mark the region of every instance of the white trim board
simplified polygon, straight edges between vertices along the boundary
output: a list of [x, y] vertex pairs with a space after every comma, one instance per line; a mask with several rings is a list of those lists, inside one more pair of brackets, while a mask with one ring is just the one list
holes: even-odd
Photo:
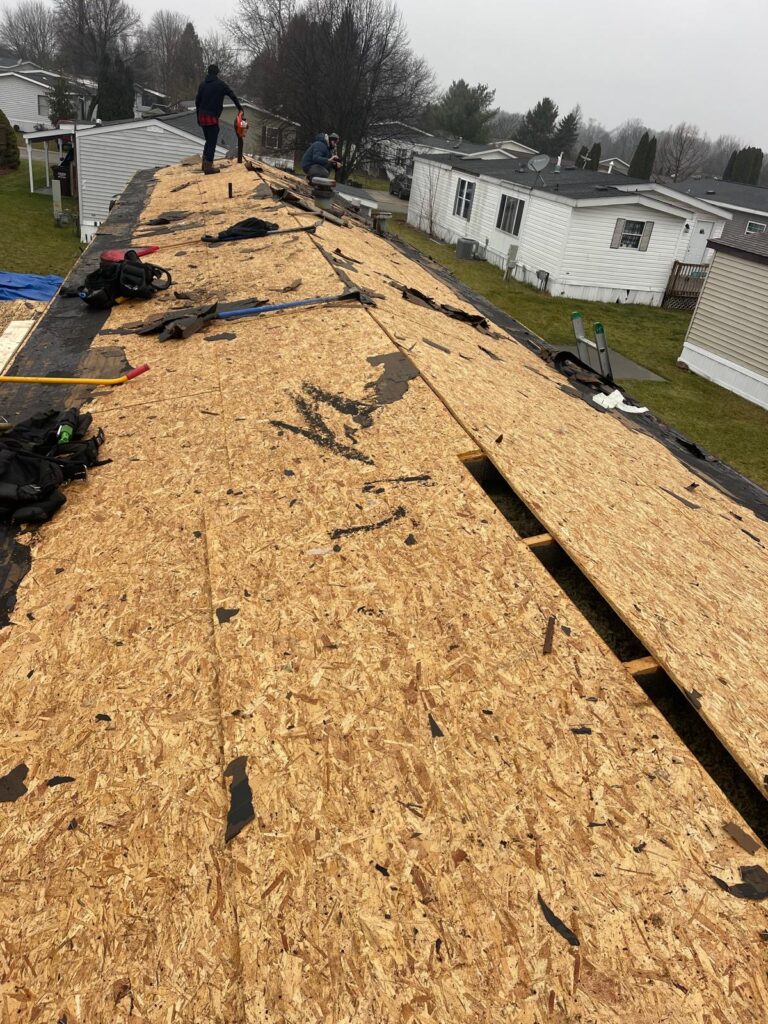
[[36, 320], [14, 320], [9, 323], [0, 337], [0, 373], [3, 373], [10, 364], [34, 325]]
[[763, 408], [768, 409], [768, 377], [762, 376], [749, 369], [686, 341], [678, 361], [685, 363], [691, 371], [746, 399]]

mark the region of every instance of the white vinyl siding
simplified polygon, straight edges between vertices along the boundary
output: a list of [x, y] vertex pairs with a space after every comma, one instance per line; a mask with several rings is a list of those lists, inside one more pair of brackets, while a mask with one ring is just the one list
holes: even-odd
[[[612, 247], [617, 231], [617, 208], [613, 206], [594, 206], [574, 209], [563, 267], [563, 281], [570, 287], [603, 289], [610, 288], [617, 292], [644, 293], [647, 301], [661, 301], [674, 261], [678, 256], [685, 222], [680, 218], [654, 211], [652, 220], [653, 228], [650, 243], [646, 252], [632, 248]], [[619, 221], [641, 221], [651, 224], [648, 207], [628, 205], [620, 208], [622, 215]], [[636, 297], [618, 294], [612, 297], [596, 294], [583, 297], [604, 299], [608, 301], [638, 301]]]
[[471, 219], [472, 209], [475, 192], [475, 182], [467, 179], [460, 178], [457, 185], [453, 211], [454, 215], [468, 221]]
[[717, 252], [711, 266], [685, 341], [720, 357], [768, 380], [768, 265], [741, 258], [726, 252]]
[[47, 97], [47, 89], [43, 86], [12, 75], [0, 75], [0, 109], [4, 111], [11, 126], [18, 125], [22, 131], [31, 131], [41, 124], [45, 127], [50, 127], [50, 122], [47, 114], [40, 114], [38, 106], [38, 99]]
[[189, 156], [202, 154], [203, 138], [197, 139], [191, 134], [174, 132], [167, 126], [138, 121], [103, 129], [93, 128], [77, 136], [78, 173], [80, 196], [80, 216], [83, 232], [92, 235], [93, 231], [107, 216], [111, 199], [120, 194], [137, 171], [174, 164]]

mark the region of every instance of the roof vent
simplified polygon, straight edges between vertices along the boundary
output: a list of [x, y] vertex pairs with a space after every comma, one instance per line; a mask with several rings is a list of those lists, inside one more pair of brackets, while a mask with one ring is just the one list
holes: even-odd
[[716, 191], [714, 190], [707, 190], [706, 193], [708, 195], [712, 195], [716, 194]]

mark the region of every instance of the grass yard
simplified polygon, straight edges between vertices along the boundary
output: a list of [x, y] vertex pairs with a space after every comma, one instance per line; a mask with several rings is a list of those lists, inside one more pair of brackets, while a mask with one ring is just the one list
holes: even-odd
[[501, 270], [485, 262], [457, 260], [453, 246], [438, 243], [394, 217], [389, 230], [452, 272], [460, 280], [553, 345], [574, 343], [570, 315], [575, 309], [582, 313], [587, 329], [596, 321], [603, 322], [609, 346], [665, 378], [665, 382], [620, 381], [633, 398], [648, 406], [659, 417], [762, 486], [768, 488], [768, 412], [714, 384], [676, 367], [691, 314], [637, 305], [622, 305], [553, 298], [517, 281], [504, 282]]
[[[0, 175], [0, 223], [3, 229], [3, 240], [0, 252], [0, 271], [39, 274], [56, 274], [65, 276], [80, 253], [79, 235], [74, 226], [56, 227], [53, 218], [53, 208], [51, 195], [30, 194], [27, 163], [23, 158], [20, 168], [15, 172]], [[70, 200], [64, 200], [65, 209], [71, 209]], [[36, 177], [40, 178], [40, 169], [36, 167]]]

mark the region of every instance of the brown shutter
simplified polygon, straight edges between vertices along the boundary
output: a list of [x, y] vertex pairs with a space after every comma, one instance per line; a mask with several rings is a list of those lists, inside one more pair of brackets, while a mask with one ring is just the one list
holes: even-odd
[[646, 221], [639, 245], [639, 251], [647, 251], [654, 224], [652, 221]]
[[614, 231], [610, 247], [613, 249], [619, 248], [626, 221], [623, 219], [618, 219]]
[[266, 123], [262, 125], [261, 136], [262, 146], [266, 146], [267, 142], [267, 128]]

